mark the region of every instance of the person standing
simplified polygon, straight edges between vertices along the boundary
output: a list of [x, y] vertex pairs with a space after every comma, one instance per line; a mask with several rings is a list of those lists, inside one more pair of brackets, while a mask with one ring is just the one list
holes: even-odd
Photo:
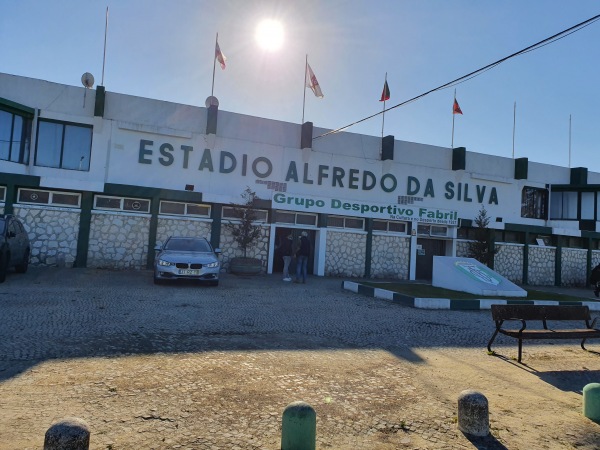
[[304, 230], [301, 234], [299, 247], [296, 253], [296, 278], [295, 282], [299, 284], [302, 279], [302, 283], [306, 283], [308, 259], [310, 254], [310, 242], [308, 238], [308, 233]]
[[292, 279], [289, 273], [289, 267], [292, 259], [293, 253], [293, 237], [290, 233], [282, 242], [280, 246], [281, 255], [282, 255], [284, 263], [283, 272], [283, 277], [284, 275], [283, 281], [287, 282], [292, 281]]

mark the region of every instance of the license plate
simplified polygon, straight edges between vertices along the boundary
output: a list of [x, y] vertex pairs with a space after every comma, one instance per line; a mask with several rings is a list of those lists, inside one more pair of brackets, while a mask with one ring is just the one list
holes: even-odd
[[198, 275], [200, 274], [200, 270], [192, 269], [179, 269], [178, 272], [179, 275]]

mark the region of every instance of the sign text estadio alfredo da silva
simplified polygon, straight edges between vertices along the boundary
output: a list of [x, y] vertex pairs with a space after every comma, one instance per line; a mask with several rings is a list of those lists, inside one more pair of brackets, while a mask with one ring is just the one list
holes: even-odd
[[[287, 163], [287, 168], [279, 176], [283, 176], [283, 181], [313, 185], [368, 191], [379, 188], [386, 193], [396, 192], [402, 194], [404, 184], [406, 195], [427, 198], [436, 198], [437, 191], [441, 190], [444, 199], [483, 204], [499, 205], [497, 188], [483, 184], [437, 180], [432, 178], [420, 179], [414, 176], [408, 176], [403, 180], [390, 172], [379, 176], [372, 171], [321, 164], [312, 167], [309, 162], [299, 163], [293, 160]], [[204, 149], [202, 153], [194, 153], [193, 146], [181, 145], [179, 149], [169, 143], [156, 144], [150, 140], [140, 139], [138, 163], [151, 165], [157, 163], [165, 167], [175, 165], [187, 170], [194, 170], [264, 179], [269, 178], [273, 181], [282, 181], [276, 173], [273, 177], [273, 162], [267, 157], [263, 156], [253, 157], [247, 154], [236, 155], [228, 151]]]

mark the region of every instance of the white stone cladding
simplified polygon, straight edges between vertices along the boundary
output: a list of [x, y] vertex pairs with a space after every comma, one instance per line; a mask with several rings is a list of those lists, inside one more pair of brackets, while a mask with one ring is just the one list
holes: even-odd
[[366, 250], [366, 234], [341, 231], [335, 231], [332, 229], [328, 229], [326, 247], [325, 276], [356, 277], [364, 277]]
[[528, 259], [529, 263], [528, 268], [528, 285], [554, 285], [555, 281], [555, 266], [556, 248], [554, 247], [529, 246], [528, 255]]
[[373, 278], [386, 278], [409, 279], [410, 237], [406, 236], [380, 235], [374, 234], [372, 240], [371, 274]]
[[600, 250], [592, 250], [591, 263], [591, 269], [595, 268], [599, 263], [600, 265]]
[[167, 238], [171, 236], [188, 237], [205, 237], [210, 243], [211, 237], [211, 226], [212, 220], [183, 217], [173, 217], [159, 216], [158, 220], [156, 236], [156, 245], [162, 245]]
[[[220, 243], [220, 247], [222, 251], [221, 267], [221, 271], [229, 271], [229, 263], [232, 258], [243, 257], [243, 252], [238, 243], [234, 239], [230, 230], [223, 221], [221, 229]], [[246, 257], [260, 259], [262, 263], [262, 273], [266, 273], [268, 261], [269, 249], [270, 228], [267, 224], [261, 227], [260, 236], [255, 245], [247, 249]]]
[[512, 282], [517, 284], [521, 284], [523, 280], [523, 256], [524, 246], [523, 244], [501, 243], [496, 243], [495, 248], [497, 252], [494, 256], [494, 270], [501, 275]]
[[33, 265], [48, 266], [58, 265], [68, 267], [72, 267], [76, 257], [80, 215], [80, 209], [62, 208], [57, 208], [23, 205], [15, 205], [13, 214], [21, 220], [29, 236], [31, 247], [30, 263]]
[[94, 211], [92, 213], [88, 251], [87, 266], [94, 268], [119, 269], [142, 269], [146, 268], [148, 249], [149, 230], [150, 216], [145, 214], [109, 213]]
[[456, 257], [469, 257], [469, 246], [471, 241], [465, 240], [457, 240], [456, 243]]
[[587, 249], [562, 248], [561, 267], [561, 286], [585, 286], [587, 275]]

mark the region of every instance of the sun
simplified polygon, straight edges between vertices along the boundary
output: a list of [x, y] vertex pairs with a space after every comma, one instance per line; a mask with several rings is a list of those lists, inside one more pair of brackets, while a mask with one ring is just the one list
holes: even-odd
[[284, 33], [282, 24], [278, 21], [270, 19], [265, 19], [259, 23], [256, 29], [255, 38], [259, 46], [263, 49], [269, 51], [276, 51], [280, 49], [284, 40]]

